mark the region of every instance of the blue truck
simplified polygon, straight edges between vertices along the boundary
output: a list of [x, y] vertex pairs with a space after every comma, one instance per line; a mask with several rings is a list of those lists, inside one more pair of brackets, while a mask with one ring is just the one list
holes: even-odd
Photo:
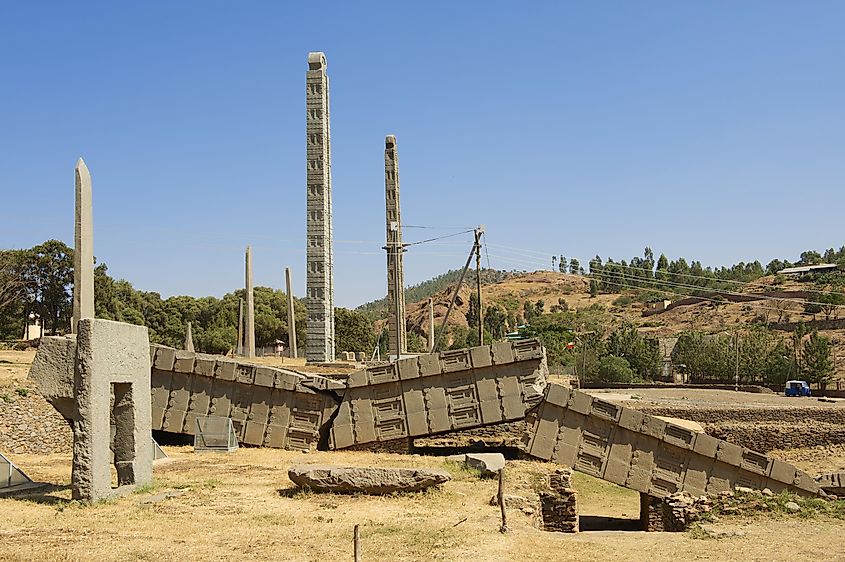
[[786, 382], [785, 391], [785, 396], [792, 397], [811, 396], [811, 389], [806, 381], [796, 380], [791, 380]]

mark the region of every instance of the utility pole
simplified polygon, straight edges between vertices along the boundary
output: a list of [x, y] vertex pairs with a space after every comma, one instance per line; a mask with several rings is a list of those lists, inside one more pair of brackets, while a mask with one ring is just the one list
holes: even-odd
[[400, 359], [403, 351], [403, 340], [404, 308], [400, 306], [400, 300], [403, 293], [403, 289], [400, 278], [400, 259], [403, 249], [400, 242], [393, 245], [394, 256], [393, 265], [393, 269], [395, 312], [395, 327], [396, 331], [395, 346], [395, 354], [397, 362]]
[[484, 231], [483, 225], [482, 225], [475, 229], [475, 239], [474, 246], [476, 257], [476, 276], [478, 312], [478, 325], [479, 345], [484, 345], [483, 324], [483, 314], [481, 290], [481, 259], [480, 248], [481, 250], [480, 238]]

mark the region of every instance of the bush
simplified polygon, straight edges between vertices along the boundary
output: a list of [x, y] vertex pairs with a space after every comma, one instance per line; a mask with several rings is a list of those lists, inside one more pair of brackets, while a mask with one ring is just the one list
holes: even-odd
[[622, 295], [615, 299], [612, 303], [614, 306], [623, 307], [628, 306], [632, 304], [633, 300], [630, 296], [626, 295]]
[[600, 382], [629, 383], [634, 380], [634, 373], [626, 359], [611, 355], [600, 358], [598, 369]]

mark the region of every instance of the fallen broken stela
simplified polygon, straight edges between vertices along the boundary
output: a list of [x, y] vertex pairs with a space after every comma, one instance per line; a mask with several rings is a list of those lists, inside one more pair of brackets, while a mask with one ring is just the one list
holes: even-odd
[[[177, 433], [193, 434], [197, 416], [231, 417], [241, 443], [294, 450], [333, 449], [432, 435], [527, 419], [527, 432], [523, 440], [524, 452], [535, 458], [556, 463], [656, 497], [665, 497], [682, 490], [695, 495], [714, 494], [739, 486], [812, 495], [820, 493], [819, 484], [794, 466], [724, 441], [560, 385], [548, 384], [545, 351], [537, 340], [523, 340], [417, 356], [355, 372], [344, 383], [323, 377], [155, 345], [150, 346], [152, 428]], [[44, 338], [30, 374], [46, 397], [68, 419], [73, 385], [60, 382], [73, 377], [71, 338]]]

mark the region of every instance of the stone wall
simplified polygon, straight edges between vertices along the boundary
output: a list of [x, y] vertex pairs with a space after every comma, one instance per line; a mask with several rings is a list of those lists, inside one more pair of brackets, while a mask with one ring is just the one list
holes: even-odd
[[16, 385], [0, 388], [0, 452], [14, 454], [35, 454], [72, 453], [72, 432], [69, 423], [34, 389], [23, 385]]
[[547, 531], [574, 533], [579, 531], [579, 518], [577, 506], [577, 493], [571, 486], [572, 468], [561, 468], [549, 475], [549, 491], [543, 491], [539, 493], [541, 507], [540, 512], [542, 528]]

